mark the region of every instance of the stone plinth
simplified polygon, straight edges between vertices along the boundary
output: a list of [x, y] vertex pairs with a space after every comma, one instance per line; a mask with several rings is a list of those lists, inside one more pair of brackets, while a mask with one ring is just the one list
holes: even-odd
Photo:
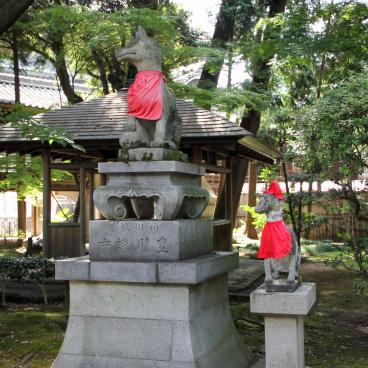
[[232, 252], [216, 252], [216, 253], [178, 262], [154, 262], [90, 261], [89, 256], [71, 259], [57, 260], [55, 268], [55, 280], [92, 281], [111, 281], [115, 282], [181, 284], [197, 284], [230, 271], [238, 267], [239, 263], [238, 253]]
[[134, 221], [114, 221], [102, 220], [90, 221], [89, 225], [90, 243], [89, 252], [91, 260], [119, 260], [142, 261], [176, 261], [183, 260], [209, 254], [213, 251], [213, 220], [203, 219], [191, 220], [187, 219], [185, 220], [161, 221], [150, 220]]
[[283, 292], [267, 293], [263, 286], [255, 290], [250, 296], [251, 308], [251, 313], [264, 314], [265, 324], [266, 368], [305, 368], [304, 355], [304, 326], [303, 317], [309, 313], [316, 300], [316, 289], [315, 284], [307, 283], [303, 283], [294, 293]]
[[243, 345], [238, 336], [231, 317], [227, 296], [227, 275], [223, 274], [203, 282], [190, 285], [186, 284], [149, 284], [114, 282], [70, 281], [70, 315], [66, 335], [60, 352], [52, 367], [56, 368], [219, 368], [246, 368], [250, 359], [250, 353]]
[[147, 162], [137, 161], [128, 163], [116, 162], [99, 164], [99, 173], [108, 176], [107, 184], [96, 189], [94, 193], [94, 200], [97, 208], [108, 220], [123, 220], [131, 218], [140, 219], [172, 220], [180, 218], [193, 219], [199, 218], [208, 204], [209, 196], [208, 191], [200, 187], [200, 177], [204, 175], [204, 169], [197, 165], [175, 161], [157, 161]]

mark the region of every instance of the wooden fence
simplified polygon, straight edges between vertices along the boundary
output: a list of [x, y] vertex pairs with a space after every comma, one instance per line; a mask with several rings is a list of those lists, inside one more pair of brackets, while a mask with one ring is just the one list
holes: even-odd
[[[354, 227], [358, 235], [365, 228], [368, 226], [368, 224], [363, 221], [352, 223], [353, 220], [349, 213], [339, 214], [332, 214], [331, 211], [327, 211], [323, 205], [319, 204], [313, 204], [311, 208], [311, 213], [318, 215], [327, 217], [327, 222], [311, 229], [303, 234], [302, 237], [311, 240], [316, 240], [329, 239], [335, 241], [341, 241], [341, 234], [344, 232], [349, 232]], [[242, 205], [246, 205], [248, 200], [248, 194], [243, 193], [240, 200], [240, 204], [237, 215], [235, 226], [238, 227], [242, 225], [242, 221], [246, 221], [246, 212], [241, 207]], [[331, 206], [336, 206], [343, 207], [344, 203], [344, 200], [332, 200], [325, 201]], [[363, 193], [366, 199], [368, 201], [368, 193]]]

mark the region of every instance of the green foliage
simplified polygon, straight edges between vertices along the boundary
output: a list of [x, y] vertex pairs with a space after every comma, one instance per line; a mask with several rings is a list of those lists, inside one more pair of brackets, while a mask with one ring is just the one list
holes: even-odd
[[54, 276], [54, 261], [52, 260], [41, 257], [24, 257], [18, 256], [10, 257], [0, 257], [0, 282], [2, 282], [2, 304], [5, 304], [5, 281], [10, 280], [21, 282], [35, 282], [41, 289], [45, 305], [48, 303], [46, 291], [42, 283], [47, 279]]
[[20, 130], [24, 138], [33, 139], [37, 139], [44, 143], [52, 144], [55, 143], [64, 146], [70, 145], [75, 149], [85, 152], [84, 148], [73, 141], [72, 136], [61, 128], [51, 128], [45, 125], [41, 121], [31, 118], [35, 111], [20, 104], [15, 104], [12, 109], [11, 113], [4, 116], [0, 114], [0, 123], [10, 123], [15, 128]]
[[[306, 138], [302, 148], [307, 154], [309, 159], [321, 168], [324, 177], [329, 177], [340, 183], [348, 183], [363, 171], [368, 165], [368, 97], [366, 92], [368, 87], [368, 79], [367, 72], [352, 75], [332, 89], [323, 97], [303, 112], [304, 117], [300, 125], [302, 135]], [[318, 149], [312, 151], [309, 143], [312, 139], [318, 143]]]
[[224, 112], [228, 115], [233, 114], [240, 110], [242, 111], [251, 109], [260, 110], [267, 106], [268, 99], [266, 95], [247, 90], [243, 90], [236, 88], [210, 90], [199, 88], [194, 86], [171, 82], [170, 87], [174, 90], [176, 97], [195, 100], [197, 105], [206, 108], [210, 105]]
[[63, 209], [58, 211], [53, 217], [52, 222], [59, 223], [63, 222], [67, 222], [71, 219], [72, 219], [74, 214], [73, 214], [69, 208], [65, 208]]
[[20, 257], [0, 257], [0, 267], [2, 279], [9, 280], [13, 280], [21, 282], [28, 281], [32, 281], [38, 283], [42, 282], [46, 279], [52, 277], [54, 274], [54, 261], [41, 257]]
[[355, 272], [363, 279], [368, 282], [368, 237], [357, 237], [355, 238], [350, 238], [350, 240], [344, 243], [344, 247], [342, 247], [340, 251], [336, 256], [326, 259], [325, 263], [335, 268], [341, 267], [350, 271]]
[[302, 239], [301, 243], [306, 253], [310, 256], [311, 256], [315, 257], [325, 253], [329, 253], [334, 252], [341, 250], [341, 246], [331, 243], [333, 242], [329, 240], [315, 241], [307, 241], [303, 239]]
[[250, 214], [253, 220], [252, 223], [257, 229], [261, 231], [264, 227], [266, 223], [266, 218], [268, 217], [264, 214], [259, 213], [255, 212], [255, 207], [252, 207], [248, 205], [244, 205], [240, 207], [249, 214]]
[[[30, 156], [21, 156], [18, 154], [13, 154], [11, 155], [0, 155], [0, 172], [4, 173], [4, 177], [0, 182], [0, 192], [9, 190], [13, 190], [17, 191], [18, 199], [24, 199], [27, 195], [36, 198], [40, 197], [43, 185], [42, 172], [42, 160], [39, 156], [34, 157]], [[72, 174], [59, 170], [52, 170], [52, 181], [63, 181], [72, 178]]]
[[258, 176], [258, 181], [265, 182], [270, 182], [274, 180], [277, 180], [279, 175], [278, 174], [278, 169], [277, 165], [272, 165], [274, 166], [267, 165], [262, 169], [260, 174]]
[[368, 295], [368, 280], [360, 279], [356, 280], [354, 280], [353, 285], [353, 289], [356, 294], [363, 295]]

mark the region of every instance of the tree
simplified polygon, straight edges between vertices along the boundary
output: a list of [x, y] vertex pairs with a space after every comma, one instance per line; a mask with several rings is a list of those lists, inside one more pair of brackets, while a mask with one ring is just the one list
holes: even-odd
[[[368, 99], [365, 92], [368, 86], [368, 80], [366, 70], [361, 73], [353, 74], [326, 93], [324, 97], [318, 100], [310, 107], [303, 110], [304, 116], [300, 125], [301, 133], [304, 137], [303, 146], [311, 165], [320, 167], [322, 177], [331, 179], [341, 187], [340, 197], [346, 200], [350, 203], [353, 214], [357, 219], [367, 221], [368, 215], [366, 205], [360, 201], [357, 194], [352, 187], [352, 180], [356, 179], [368, 166]], [[307, 143], [312, 141], [319, 141], [318, 150], [312, 150], [313, 145]]]
[[35, 0], [0, 0], [0, 34], [1, 34], [9, 29], [21, 16], [30, 6]]
[[[271, 23], [265, 28], [258, 30], [256, 37], [262, 40], [261, 43], [268, 46], [263, 50], [259, 47], [253, 58], [251, 70], [252, 70], [253, 77], [251, 89], [263, 93], [267, 92], [270, 75], [270, 60], [275, 56], [276, 49], [273, 45], [280, 36], [279, 28], [277, 24], [272, 24], [272, 19], [276, 17], [285, 11], [286, 4], [286, 0], [271, 0], [268, 4], [268, 17]], [[233, 173], [233, 218], [235, 218], [239, 203], [242, 189], [248, 169], [249, 160], [242, 158], [237, 158], [233, 163], [232, 171]], [[242, 117], [240, 125], [252, 133], [256, 134], [259, 128], [261, 116], [260, 110], [260, 106], [255, 106], [249, 109], [245, 109], [244, 116]], [[226, 193], [222, 189], [215, 214], [215, 218], [223, 218], [225, 211], [225, 197]]]

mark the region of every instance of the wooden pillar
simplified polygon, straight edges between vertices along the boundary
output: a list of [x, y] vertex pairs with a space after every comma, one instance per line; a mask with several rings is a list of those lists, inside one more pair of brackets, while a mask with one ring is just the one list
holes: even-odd
[[94, 206], [93, 194], [94, 190], [94, 174], [93, 172], [89, 172], [88, 174], [89, 184], [89, 202], [88, 200], [89, 208], [89, 220], [94, 220], [95, 215]]
[[80, 185], [79, 192], [80, 200], [80, 213], [79, 217], [80, 227], [80, 255], [85, 255], [86, 253], [85, 243], [86, 239], [86, 221], [85, 223], [86, 215], [86, 203], [85, 188], [86, 176], [84, 167], [80, 167], [80, 179], [79, 177]]
[[[248, 175], [249, 190], [248, 191], [248, 206], [253, 207], [257, 206], [256, 205], [256, 196], [257, 178], [257, 174], [256, 165], [252, 160], [249, 164]], [[253, 217], [248, 213], [247, 212], [246, 221], [246, 232], [247, 236], [251, 239], [258, 239], [258, 237], [256, 229], [252, 222], [254, 221]]]
[[23, 232], [25, 236], [26, 232], [26, 201], [22, 198], [18, 198], [17, 200], [17, 204], [18, 224], [18, 233], [21, 232]]
[[39, 207], [37, 206], [33, 206], [32, 204], [32, 235], [35, 236], [39, 235]]
[[50, 150], [44, 150], [42, 154], [43, 164], [43, 253], [44, 257], [51, 258], [50, 230], [49, 225], [51, 221], [51, 180], [50, 157]]
[[[234, 222], [233, 215], [233, 189], [232, 178], [232, 174], [231, 172], [227, 174], [226, 173], [225, 184], [226, 198], [225, 209], [226, 217], [229, 221], [227, 234], [227, 239], [226, 250], [231, 251], [232, 249], [232, 231]], [[226, 160], [226, 166], [231, 169], [232, 165], [232, 159], [231, 157], [227, 159]]]

